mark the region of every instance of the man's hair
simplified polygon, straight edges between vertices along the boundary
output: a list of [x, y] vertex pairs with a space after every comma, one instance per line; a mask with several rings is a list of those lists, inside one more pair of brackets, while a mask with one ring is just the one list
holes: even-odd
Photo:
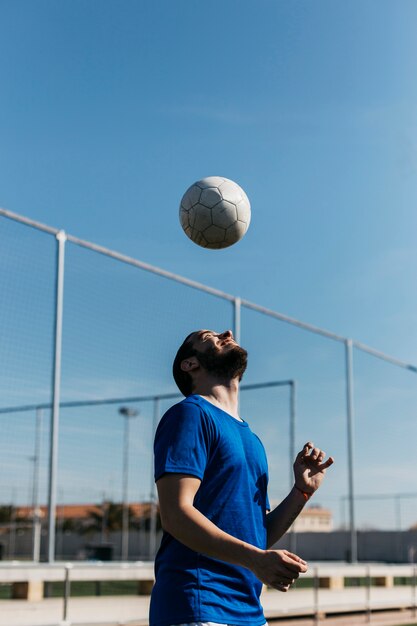
[[181, 369], [181, 364], [183, 360], [196, 355], [197, 353], [193, 346], [193, 342], [191, 338], [197, 331], [194, 331], [188, 335], [178, 350], [174, 360], [172, 369], [175, 382], [183, 395], [187, 397], [193, 393], [193, 381], [191, 375]]

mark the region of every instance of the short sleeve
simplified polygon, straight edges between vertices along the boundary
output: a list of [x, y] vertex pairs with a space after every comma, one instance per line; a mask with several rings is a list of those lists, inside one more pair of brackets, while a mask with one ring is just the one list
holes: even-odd
[[268, 493], [266, 493], [266, 507], [265, 507], [267, 512], [271, 511], [271, 505], [269, 500]]
[[154, 478], [156, 482], [164, 473], [180, 473], [189, 474], [202, 480], [204, 475], [213, 436], [213, 430], [208, 422], [208, 418], [202, 411], [200, 407], [194, 404], [179, 403], [175, 405], [164, 415], [157, 429], [154, 446], [155, 464]]

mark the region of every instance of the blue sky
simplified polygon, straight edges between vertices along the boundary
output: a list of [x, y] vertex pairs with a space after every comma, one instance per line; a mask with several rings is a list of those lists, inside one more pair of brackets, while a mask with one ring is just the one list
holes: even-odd
[[[363, 340], [415, 361], [415, 300], [411, 277], [416, 255], [413, 236], [416, 225], [416, 47], [413, 26], [417, 10], [414, 2], [231, 2], [194, 3], [176, 2], [35, 2], [2, 2], [0, 73], [2, 78], [1, 145], [1, 205], [146, 260]], [[177, 205], [185, 188], [198, 178], [217, 173], [237, 180], [246, 189], [254, 209], [250, 234], [238, 247], [218, 254], [194, 248], [178, 231]], [[259, 280], [267, 267], [268, 279]]]
[[[417, 364], [417, 298], [415, 286], [417, 206], [417, 83], [416, 2], [404, 0], [324, 1], [200, 1], [18, 1], [0, 2], [0, 88], [0, 205], [92, 241], [369, 344]], [[246, 237], [237, 245], [221, 252], [197, 248], [181, 233], [177, 210], [183, 192], [195, 179], [218, 174], [236, 180], [246, 191], [252, 203], [252, 222]], [[358, 358], [358, 371], [366, 382], [358, 382], [359, 417], [373, 415], [365, 440], [378, 431], [376, 456], [394, 438], [386, 426], [380, 427], [378, 415], [399, 424], [399, 406], [404, 417], [404, 433], [415, 435], [415, 381], [412, 375]], [[325, 364], [320, 381], [343, 380], [343, 361], [332, 352], [338, 348], [306, 338], [279, 354], [291, 331], [270, 341], [275, 348], [262, 360], [253, 330], [246, 335], [257, 368], [250, 380], [297, 375], [313, 388], [319, 382], [303, 373], [300, 361]], [[68, 345], [88, 339], [99, 357], [134, 337], [134, 314], [127, 335], [110, 335], [109, 330], [124, 292], [121, 282], [106, 322], [97, 323], [97, 338], [76, 317], [86, 299], [75, 299], [67, 319]], [[335, 405], [307, 394], [300, 398], [302, 418], [338, 449], [341, 436], [330, 438], [332, 415], [344, 415], [342, 386]], [[109, 364], [96, 376], [130, 392], [127, 369], [138, 360], [134, 349], [116, 377]], [[67, 397], [72, 385], [80, 390], [79, 359], [75, 353], [65, 363]], [[411, 491], [415, 480], [407, 463], [394, 485], [390, 479], [385, 489]], [[85, 294], [92, 293], [78, 260], [69, 279]], [[412, 454], [401, 431], [394, 458]], [[171, 343], [192, 323], [194, 316], [183, 318]], [[150, 372], [156, 377], [163, 351], [157, 352]], [[18, 383], [9, 383], [14, 403], [22, 393]], [[93, 301], [80, 316], [98, 315]], [[43, 336], [46, 317], [40, 310], [38, 333]], [[149, 300], [151, 287], [145, 283], [140, 301]], [[44, 382], [36, 382], [35, 396], [49, 380], [45, 369]], [[268, 324], [262, 332], [263, 342], [271, 339]], [[152, 306], [147, 304], [146, 321], [152, 322]], [[367, 456], [358, 437], [358, 455]], [[7, 309], [13, 322], [17, 320], [11, 305]], [[229, 313], [219, 315], [228, 326]], [[375, 488], [371, 477], [363, 487]], [[16, 250], [10, 243], [8, 261]], [[330, 493], [339, 491], [336, 479]], [[31, 349], [40, 358], [35, 341]], [[48, 262], [37, 257], [41, 268]]]

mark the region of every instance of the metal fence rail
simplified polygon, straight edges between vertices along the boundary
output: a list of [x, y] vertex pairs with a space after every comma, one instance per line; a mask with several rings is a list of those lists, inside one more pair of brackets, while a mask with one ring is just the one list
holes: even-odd
[[[347, 450], [347, 487], [349, 506], [349, 524], [351, 536], [350, 559], [354, 563], [357, 559], [355, 495], [355, 486], [354, 383], [353, 348], [372, 357], [417, 374], [416, 366], [359, 342], [327, 330], [264, 307], [244, 299], [210, 287], [90, 242], [85, 241], [59, 230], [6, 210], [0, 208], [0, 216], [6, 219], [54, 237], [56, 241], [55, 272], [55, 294], [53, 330], [54, 344], [52, 367], [51, 402], [52, 407], [49, 434], [48, 507], [48, 561], [53, 562], [55, 554], [56, 519], [59, 425], [60, 410], [65, 404], [61, 402], [63, 343], [62, 334], [65, 321], [65, 303], [66, 277], [68, 269], [67, 249], [69, 245], [100, 255], [131, 267], [183, 286], [231, 304], [235, 336], [239, 342], [242, 329], [242, 310], [253, 312], [340, 344], [344, 347], [345, 413], [345, 434]], [[50, 403], [42, 403], [45, 407]]]

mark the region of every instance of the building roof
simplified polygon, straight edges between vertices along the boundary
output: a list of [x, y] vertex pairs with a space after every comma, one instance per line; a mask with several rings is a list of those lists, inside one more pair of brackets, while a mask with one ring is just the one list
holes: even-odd
[[[103, 503], [100, 504], [73, 504], [57, 505], [56, 514], [57, 519], [74, 520], [79, 520], [89, 518], [92, 512], [100, 514], [103, 510]], [[151, 506], [150, 502], [143, 502], [141, 503], [129, 503], [129, 507], [132, 512], [134, 517], [139, 518], [149, 515]], [[33, 514], [33, 507], [29, 506], [23, 506], [16, 509], [16, 516], [20, 518], [31, 518]], [[42, 518], [47, 516], [48, 507], [44, 505], [39, 507], [40, 509]], [[121, 503], [113, 503], [116, 504], [121, 505]]]
[[324, 508], [318, 505], [312, 505], [308, 507], [307, 507], [302, 511], [300, 515], [304, 517], [319, 517], [317, 516], [331, 518], [332, 516], [332, 512], [330, 509]]

